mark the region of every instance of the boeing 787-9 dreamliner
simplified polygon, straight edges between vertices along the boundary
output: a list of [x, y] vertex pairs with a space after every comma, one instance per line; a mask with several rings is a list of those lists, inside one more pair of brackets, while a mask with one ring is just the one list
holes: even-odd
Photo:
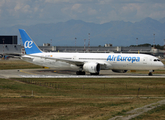
[[129, 70], [149, 70], [149, 75], [152, 75], [152, 72], [154, 72], [154, 70], [164, 68], [164, 64], [156, 57], [150, 55], [144, 54], [132, 54], [112, 53], [76, 53], [56, 52], [45, 52], [41, 51], [35, 43], [30, 37], [23, 29], [19, 29], [20, 34], [22, 39], [26, 54], [22, 55], [22, 59], [28, 62], [38, 65], [52, 68], [55, 70], [64, 69], [62, 70], [67, 70], [74, 69], [78, 72], [75, 73], [78, 75], [85, 75], [86, 72], [88, 72], [92, 75], [99, 75], [100, 70], [111, 70], [114, 72], [124, 73], [128, 71]]

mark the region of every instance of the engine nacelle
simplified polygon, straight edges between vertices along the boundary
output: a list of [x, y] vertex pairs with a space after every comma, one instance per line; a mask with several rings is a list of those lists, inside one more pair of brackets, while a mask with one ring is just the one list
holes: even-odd
[[85, 63], [83, 66], [83, 70], [87, 72], [94, 73], [99, 73], [100, 69], [100, 64], [96, 63], [88, 62], [90, 63]]
[[112, 69], [113, 72], [122, 73], [126, 73], [128, 71], [126, 70], [118, 70]]

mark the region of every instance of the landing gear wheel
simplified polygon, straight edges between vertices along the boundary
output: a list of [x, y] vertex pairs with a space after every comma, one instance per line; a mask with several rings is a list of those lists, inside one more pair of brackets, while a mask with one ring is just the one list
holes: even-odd
[[150, 73], [147, 75], [152, 76], [153, 75], [152, 72], [148, 72]]
[[85, 72], [83, 71], [78, 71], [77, 70], [76, 75], [85, 75]]
[[92, 75], [99, 75], [99, 72], [95, 73], [89, 73]]
[[147, 75], [152, 76], [154, 74], [151, 74], [155, 71], [153, 70], [149, 70], [149, 74]]

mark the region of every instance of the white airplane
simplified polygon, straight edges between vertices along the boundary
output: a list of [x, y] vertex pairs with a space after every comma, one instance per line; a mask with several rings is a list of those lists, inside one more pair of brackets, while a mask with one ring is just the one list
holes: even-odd
[[73, 69], [77, 70], [76, 74], [79, 75], [85, 75], [85, 72], [89, 72], [92, 75], [99, 75], [100, 70], [111, 70], [114, 72], [124, 73], [128, 70], [149, 70], [149, 74], [147, 75], [152, 75], [152, 72], [154, 72], [154, 70], [164, 68], [164, 64], [156, 57], [150, 55], [142, 54], [132, 54], [112, 53], [67, 53], [61, 52], [63, 53], [57, 52], [45, 52], [41, 51], [35, 43], [30, 37], [23, 29], [19, 29], [20, 34], [22, 39], [26, 54], [22, 55], [22, 59], [28, 62], [38, 65], [53, 68], [57, 70], [63, 69], [64, 70], [69, 69], [67, 70]]

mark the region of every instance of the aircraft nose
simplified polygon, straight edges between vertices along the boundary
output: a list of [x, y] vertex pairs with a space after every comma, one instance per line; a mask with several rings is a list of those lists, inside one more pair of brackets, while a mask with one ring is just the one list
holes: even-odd
[[158, 65], [157, 63], [157, 67], [159, 67], [161, 69], [165, 68], [165, 66], [161, 61]]
[[162, 62], [162, 68], [165, 68], [165, 66]]

